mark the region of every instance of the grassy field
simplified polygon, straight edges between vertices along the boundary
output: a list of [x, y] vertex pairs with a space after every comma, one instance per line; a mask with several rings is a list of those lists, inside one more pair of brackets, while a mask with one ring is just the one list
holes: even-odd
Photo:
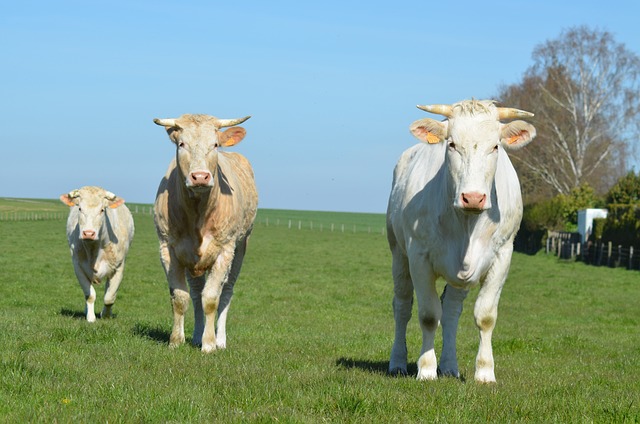
[[[471, 315], [477, 289], [466, 300], [458, 338], [458, 355], [463, 380], [443, 379], [433, 382], [417, 382], [415, 364], [410, 378], [389, 378], [385, 373], [393, 336], [391, 263], [384, 235], [372, 232], [297, 231], [284, 226], [256, 225], [229, 315], [227, 349], [206, 356], [190, 345], [169, 351], [168, 341], [172, 318], [167, 286], [159, 261], [157, 242], [150, 215], [135, 215], [136, 233], [112, 320], [83, 321], [84, 298], [73, 273], [62, 220], [0, 222], [0, 422], [468, 422], [640, 422], [640, 308], [640, 274], [620, 269], [597, 268], [544, 256], [514, 255], [510, 277], [502, 296], [494, 339], [497, 385], [479, 385], [472, 380], [478, 337]], [[408, 334], [410, 362], [419, 356], [420, 337], [415, 310]], [[320, 213], [306, 213], [308, 221], [335, 220]], [[260, 211], [284, 219], [293, 219], [288, 212]], [[103, 288], [98, 286], [97, 310], [101, 310]], [[190, 338], [193, 320], [188, 314], [187, 329]], [[382, 220], [381, 215], [362, 218]]]

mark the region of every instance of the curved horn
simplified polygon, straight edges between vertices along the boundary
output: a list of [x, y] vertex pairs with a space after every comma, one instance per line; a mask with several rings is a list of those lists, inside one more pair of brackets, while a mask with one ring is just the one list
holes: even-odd
[[80, 196], [79, 189], [74, 189], [76, 190], [73, 190], [68, 193], [68, 197], [71, 198], [76, 198]]
[[534, 114], [530, 112], [525, 111], [513, 108], [508, 108], [498, 107], [498, 114], [499, 120], [513, 119], [522, 118], [530, 118], [534, 116]]
[[250, 116], [244, 116], [246, 117], [235, 119], [218, 119], [217, 118], [216, 123], [219, 128], [234, 126], [244, 122], [250, 118], [252, 117]]
[[179, 125], [176, 124], [176, 119], [164, 119], [154, 118], [153, 122], [158, 125], [163, 126], [166, 128], [170, 128], [175, 127], [179, 128]]
[[442, 115], [447, 117], [451, 117], [453, 110], [451, 105], [444, 105], [441, 104], [437, 105], [417, 105], [418, 108], [427, 112]]
[[107, 200], [112, 201], [116, 199], [116, 195], [113, 193], [109, 191], [105, 191], [105, 196], [104, 196]]

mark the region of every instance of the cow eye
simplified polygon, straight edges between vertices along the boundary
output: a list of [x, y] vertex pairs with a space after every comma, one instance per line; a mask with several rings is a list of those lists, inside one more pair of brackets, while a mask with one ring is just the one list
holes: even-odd
[[455, 150], [456, 146], [456, 144], [452, 141], [451, 140], [448, 144], [448, 145], [451, 149]]
[[494, 152], [498, 151], [499, 147], [499, 146], [500, 145], [496, 144], [493, 149]]
[[179, 142], [178, 146], [182, 148], [186, 145], [185, 144], [184, 142]]

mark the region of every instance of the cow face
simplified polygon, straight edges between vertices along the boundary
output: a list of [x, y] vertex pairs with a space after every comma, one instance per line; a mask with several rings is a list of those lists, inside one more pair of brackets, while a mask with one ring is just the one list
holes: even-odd
[[105, 223], [106, 208], [116, 208], [124, 203], [124, 199], [116, 196], [112, 193], [97, 187], [84, 187], [59, 196], [61, 201], [71, 207], [76, 207], [78, 220], [79, 235], [82, 240], [89, 241], [95, 241], [100, 239], [100, 232]]
[[[491, 102], [468, 101], [449, 106], [447, 110], [438, 109], [435, 113], [445, 114], [449, 119], [441, 122], [427, 118], [416, 121], [411, 125], [410, 130], [417, 139], [430, 144], [446, 143], [446, 158], [445, 162], [452, 187], [453, 203], [454, 207], [470, 213], [479, 213], [491, 208], [491, 193], [495, 177], [500, 149], [516, 149], [528, 144], [537, 134], [533, 126], [523, 121], [514, 121], [506, 124], [499, 121], [505, 114]], [[523, 116], [526, 112], [509, 109], [520, 113], [515, 116]]]
[[194, 192], [206, 192], [214, 186], [218, 162], [218, 149], [235, 145], [243, 139], [246, 133], [245, 129], [241, 127], [233, 127], [223, 131], [220, 128], [236, 125], [250, 118], [248, 117], [232, 120], [224, 120], [206, 115], [184, 115], [176, 119], [154, 119], [155, 124], [164, 126], [171, 140], [176, 146], [176, 160], [178, 168], [187, 188]]

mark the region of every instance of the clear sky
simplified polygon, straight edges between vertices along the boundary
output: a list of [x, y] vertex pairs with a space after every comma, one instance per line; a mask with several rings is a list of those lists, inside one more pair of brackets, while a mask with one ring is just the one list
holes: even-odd
[[100, 185], [132, 202], [152, 203], [159, 182], [176, 151], [162, 128], [153, 124], [153, 117], [172, 118], [185, 113], [207, 113], [224, 119], [252, 115], [242, 126], [248, 131], [244, 141], [231, 149], [247, 156], [254, 166], [262, 208], [364, 212], [385, 212], [393, 167], [402, 151], [416, 142], [407, 130], [410, 123], [426, 115], [415, 104], [451, 103], [468, 98], [494, 98], [501, 85], [516, 83], [531, 64], [533, 47], [558, 36], [563, 29], [582, 24], [612, 32], [617, 42], [640, 55], [640, 1], [547, 1], [350, 1], [346, 0], [300, 1], [167, 1], [163, 0], [59, 1], [24, 1], [4, 3], [0, 15], [0, 103], [1, 129], [0, 197], [54, 198], [82, 185]]

